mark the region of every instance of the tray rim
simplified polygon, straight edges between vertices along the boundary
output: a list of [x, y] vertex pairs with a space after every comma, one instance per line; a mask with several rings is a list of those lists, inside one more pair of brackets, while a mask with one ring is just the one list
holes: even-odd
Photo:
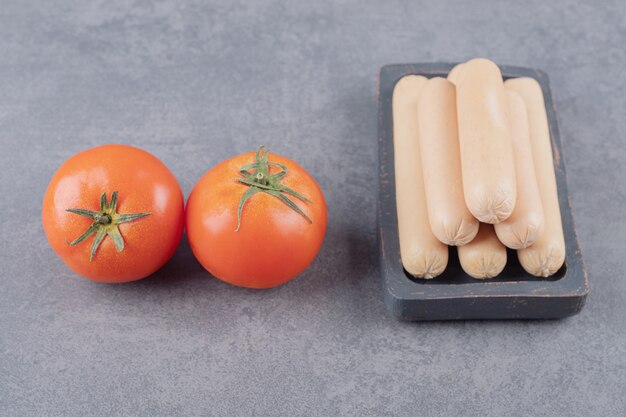
[[[407, 63], [384, 65], [379, 72], [377, 81], [378, 151], [379, 181], [377, 207], [377, 225], [382, 284], [388, 309], [395, 313], [398, 309], [397, 302], [418, 302], [439, 300], [500, 298], [534, 299], [551, 298], [575, 298], [578, 302], [575, 311], [565, 312], [560, 317], [576, 314], [583, 306], [589, 291], [588, 273], [583, 260], [572, 214], [561, 140], [548, 75], [539, 69], [505, 65], [499, 65], [504, 78], [529, 77], [536, 79], [542, 88], [548, 117], [563, 226], [565, 235], [574, 237], [566, 240], [566, 259], [567, 269], [564, 276], [557, 280], [540, 280], [499, 282], [477, 280], [470, 283], [439, 284], [416, 283], [405, 276], [399, 255], [399, 243], [397, 239], [397, 217], [395, 197], [395, 173], [393, 167], [393, 135], [391, 127], [391, 94], [397, 81], [404, 76], [414, 74], [428, 77], [445, 76], [457, 63]], [[390, 222], [396, 230], [395, 235], [386, 230]], [[392, 260], [391, 254], [397, 255]]]

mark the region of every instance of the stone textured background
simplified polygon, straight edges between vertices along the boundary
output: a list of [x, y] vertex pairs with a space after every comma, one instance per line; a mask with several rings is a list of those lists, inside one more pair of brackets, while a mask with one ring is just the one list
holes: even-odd
[[[443, 416], [626, 416], [626, 254], [626, 164], [626, 4], [622, 1], [439, 2], [427, 1], [193, 1], [69, 0], [59, 1], [3, 0], [0, 9], [0, 250], [0, 416], [265, 416], [276, 415]], [[539, 67], [550, 75], [562, 133], [575, 218], [591, 280], [591, 293], [583, 313], [568, 320], [549, 322], [494, 322], [400, 323], [386, 314], [379, 289], [375, 228], [376, 172], [376, 78], [379, 67], [388, 63], [463, 60], [483, 55], [503, 64]], [[193, 258], [185, 241], [169, 264], [149, 279], [128, 285], [106, 286], [75, 277], [48, 247], [40, 222], [40, 203], [50, 176], [66, 158], [78, 151], [108, 142], [125, 142], [153, 152], [172, 169], [187, 194], [202, 173], [217, 162], [265, 143], [274, 151], [297, 160], [314, 175], [326, 192], [329, 212], [328, 236], [318, 259], [302, 276], [281, 288], [260, 292], [230, 287], [209, 276]]]

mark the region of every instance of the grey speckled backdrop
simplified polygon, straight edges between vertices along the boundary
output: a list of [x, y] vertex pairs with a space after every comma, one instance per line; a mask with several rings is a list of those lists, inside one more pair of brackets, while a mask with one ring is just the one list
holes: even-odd
[[[626, 416], [626, 255], [626, 164], [626, 4], [622, 1], [487, 2], [379, 1], [306, 2], [248, 1], [59, 1], [3, 0], [0, 9], [0, 234], [0, 416], [266, 416], [275, 415], [444, 416]], [[502, 63], [543, 68], [551, 77], [569, 170], [574, 212], [592, 283], [587, 306], [577, 317], [557, 322], [464, 322], [414, 324], [397, 322], [385, 312], [379, 290], [375, 235], [376, 138], [375, 87], [378, 68], [387, 63], [461, 60], [484, 55]], [[142, 147], [160, 157], [177, 175], [186, 194], [204, 171], [221, 160], [262, 143], [297, 160], [317, 178], [326, 193], [330, 216], [326, 242], [317, 260], [301, 277], [282, 287], [260, 293], [227, 286], [207, 275], [193, 258], [185, 242], [166, 268], [142, 282], [119, 286], [100, 285], [75, 277], [48, 248], [40, 223], [40, 201], [52, 172], [73, 153], [105, 142], [123, 142]]]

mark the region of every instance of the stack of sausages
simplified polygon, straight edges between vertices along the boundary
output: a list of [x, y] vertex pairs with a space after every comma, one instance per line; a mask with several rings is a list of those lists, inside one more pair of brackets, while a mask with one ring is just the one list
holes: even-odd
[[487, 59], [474, 59], [455, 67], [446, 78], [427, 78], [417, 75], [406, 76], [399, 80], [393, 91], [393, 124], [397, 210], [401, 257], [404, 268], [413, 276], [428, 279], [439, 276], [448, 264], [448, 246], [456, 246], [461, 266], [466, 273], [477, 279], [492, 278], [501, 273], [507, 262], [506, 247], [516, 250], [520, 264], [530, 274], [541, 277], [548, 277], [560, 269], [565, 260], [565, 247], [547, 117], [541, 86], [532, 78], [517, 78], [504, 81], [497, 65]]

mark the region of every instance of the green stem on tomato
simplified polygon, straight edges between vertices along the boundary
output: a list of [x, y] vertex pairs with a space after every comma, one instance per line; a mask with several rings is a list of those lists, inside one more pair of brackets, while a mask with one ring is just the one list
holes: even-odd
[[124, 241], [119, 230], [118, 225], [136, 220], [152, 214], [149, 212], [130, 214], [121, 214], [117, 213], [117, 209], [118, 191], [114, 191], [111, 196], [111, 201], [107, 202], [106, 192], [102, 193], [100, 197], [100, 209], [96, 212], [84, 209], [71, 208], [65, 211], [93, 219], [93, 223], [86, 229], [84, 233], [73, 241], [68, 243], [71, 247], [80, 243], [93, 234], [96, 233], [90, 252], [90, 262], [92, 261], [99, 246], [107, 235], [112, 239], [119, 253], [124, 249]]
[[[238, 182], [249, 187], [247, 191], [243, 194], [238, 207], [237, 227], [235, 231], [239, 231], [241, 224], [241, 216], [243, 207], [248, 200], [255, 194], [259, 192], [263, 192], [277, 198], [306, 219], [309, 223], [313, 223], [311, 219], [290, 199], [285, 194], [293, 196], [307, 203], [312, 203], [311, 200], [303, 196], [294, 190], [279, 183], [287, 174], [288, 170], [286, 166], [269, 160], [269, 152], [266, 152], [262, 144], [256, 153], [255, 162], [241, 167], [240, 174], [244, 177], [236, 179]], [[270, 165], [282, 169], [278, 173], [270, 174]]]

